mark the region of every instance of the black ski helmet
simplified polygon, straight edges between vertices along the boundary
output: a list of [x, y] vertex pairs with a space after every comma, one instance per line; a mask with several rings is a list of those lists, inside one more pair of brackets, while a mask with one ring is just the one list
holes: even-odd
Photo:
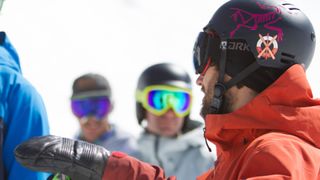
[[[167, 85], [180, 88], [186, 88], [191, 90], [192, 86], [190, 77], [186, 71], [182, 68], [180, 66], [169, 63], [159, 63], [161, 64], [156, 64], [149, 67], [143, 71], [138, 80], [136, 91], [143, 91], [147, 86], [154, 85]], [[141, 125], [142, 122], [145, 117], [146, 110], [143, 107], [141, 103], [136, 100], [136, 116], [139, 124]], [[186, 119], [189, 119], [189, 115], [187, 115]]]
[[[230, 0], [218, 9], [204, 29], [205, 32], [200, 33], [194, 48], [194, 64], [197, 73], [201, 73], [209, 59], [219, 66], [219, 79], [215, 89], [215, 99], [211, 106], [218, 110], [222, 102], [222, 97], [225, 91], [234, 85], [243, 84], [259, 92], [263, 90], [276, 80], [284, 71], [294, 64], [302, 64], [307, 68], [310, 64], [314, 53], [316, 41], [315, 34], [313, 27], [307, 16], [299, 9], [292, 4], [282, 0]], [[223, 82], [224, 72], [233, 78], [227, 83]]]

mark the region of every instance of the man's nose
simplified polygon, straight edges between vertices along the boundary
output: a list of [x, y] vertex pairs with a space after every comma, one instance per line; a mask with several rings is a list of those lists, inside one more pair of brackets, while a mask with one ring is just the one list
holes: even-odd
[[200, 86], [202, 86], [203, 78], [204, 76], [203, 75], [199, 75], [199, 76], [196, 81], [196, 84]]
[[97, 118], [93, 115], [87, 115], [89, 116], [82, 117], [80, 120], [81, 124], [93, 124], [91, 123], [97, 121]]
[[171, 108], [162, 116], [169, 120], [176, 118], [176, 115], [172, 109]]

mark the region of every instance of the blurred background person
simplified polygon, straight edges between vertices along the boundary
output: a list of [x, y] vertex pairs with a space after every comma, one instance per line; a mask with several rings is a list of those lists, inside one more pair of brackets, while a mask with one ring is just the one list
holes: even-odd
[[160, 166], [165, 170], [167, 176], [175, 175], [179, 179], [196, 179], [196, 176], [206, 171], [213, 166], [215, 158], [215, 152], [210, 153], [207, 148], [203, 136], [203, 125], [200, 121], [191, 120], [189, 116], [192, 105], [191, 79], [186, 71], [180, 67], [176, 65], [168, 63], [162, 63], [153, 65], [144, 70], [138, 79], [138, 83], [136, 91], [136, 112], [138, 123], [143, 126], [144, 130], [139, 137], [138, 142], [142, 160], [146, 162]]
[[112, 94], [110, 85], [106, 78], [98, 74], [89, 73], [81, 76], [74, 80], [72, 87], [71, 106], [72, 111], [76, 118], [78, 119], [81, 129], [78, 135], [77, 134], [77, 139], [83, 140], [89, 142], [100, 145], [106, 148], [111, 149], [115, 151], [120, 151], [124, 152], [133, 156], [137, 156], [137, 149], [136, 138], [131, 134], [123, 130], [117, 126], [109, 122], [109, 115], [113, 108]]

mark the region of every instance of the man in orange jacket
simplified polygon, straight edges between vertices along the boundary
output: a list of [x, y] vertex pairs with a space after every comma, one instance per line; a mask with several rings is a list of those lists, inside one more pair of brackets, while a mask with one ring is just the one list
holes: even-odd
[[[313, 99], [311, 90], [307, 80], [305, 72], [313, 57], [315, 46], [315, 33], [309, 19], [297, 8], [292, 4], [276, 0], [231, 0], [219, 8], [203, 31], [199, 33], [194, 49], [194, 63], [196, 71], [199, 75], [196, 83], [201, 86], [204, 93], [203, 104], [201, 113], [205, 120], [205, 137], [216, 145], [218, 158], [215, 168], [197, 178], [200, 179], [320, 179], [320, 100]], [[32, 169], [64, 173], [76, 179], [166, 179], [165, 174], [160, 168], [144, 163], [119, 152], [110, 153], [105, 149], [78, 141], [52, 136], [47, 136], [31, 140], [20, 145], [16, 150], [16, 157], [24, 165]]]

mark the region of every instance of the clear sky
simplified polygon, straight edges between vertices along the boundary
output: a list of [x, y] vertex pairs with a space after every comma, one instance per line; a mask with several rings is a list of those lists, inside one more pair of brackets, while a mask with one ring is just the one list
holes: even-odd
[[[201, 120], [199, 112], [202, 95], [200, 88], [195, 86], [195, 76], [192, 63], [192, 50], [195, 38], [209, 20], [218, 6], [227, 1], [224, 0], [6, 0], [0, 18], [0, 30], [5, 30], [19, 53], [24, 76], [34, 85], [43, 97], [48, 113], [52, 134], [72, 137], [78, 128], [78, 123], [71, 113], [69, 101], [72, 81], [78, 76], [84, 73], [95, 72], [106, 76], [112, 85], [115, 103], [115, 108], [110, 117], [110, 121], [125, 127], [136, 135], [140, 129], [136, 122], [134, 94], [138, 77], [145, 67], [160, 62], [170, 62], [180, 65], [188, 71], [193, 79], [195, 99], [191, 117]], [[291, 0], [311, 18], [318, 37], [320, 32], [319, 14], [318, 9], [320, 1], [302, 0]], [[320, 96], [319, 73], [319, 45], [307, 74], [316, 97]]]

